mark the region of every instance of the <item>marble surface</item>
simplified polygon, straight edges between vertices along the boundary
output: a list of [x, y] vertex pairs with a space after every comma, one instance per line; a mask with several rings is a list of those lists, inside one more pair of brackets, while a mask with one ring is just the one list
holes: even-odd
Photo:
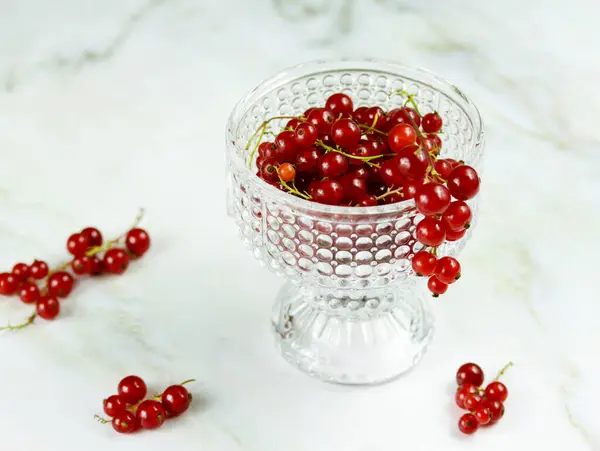
[[[182, 0], [59, 0], [2, 0], [0, 8], [0, 263], [6, 269], [17, 261], [44, 258], [56, 264], [64, 258], [64, 239], [78, 228], [93, 223], [112, 235], [127, 227], [141, 205], [148, 210], [144, 223], [154, 239], [151, 252], [122, 277], [82, 283], [65, 303], [61, 319], [0, 337], [2, 408], [0, 412], [0, 448], [7, 451], [118, 450], [321, 451], [453, 450], [488, 449], [600, 450], [600, 388], [597, 267], [600, 196], [600, 142], [596, 133], [600, 116], [598, 3], [592, 0], [473, 1], [311, 0], [204, 1]], [[480, 227], [463, 255], [464, 279], [435, 305], [437, 332], [432, 346], [419, 367], [394, 383], [371, 388], [345, 388], [316, 382], [287, 365], [273, 350], [267, 320], [271, 303], [281, 281], [259, 267], [241, 246], [224, 208], [224, 124], [235, 101], [265, 76], [303, 60], [341, 55], [385, 57], [437, 71], [468, 92], [479, 106], [487, 126], [487, 155]], [[92, 419], [121, 377], [129, 372], [144, 375], [153, 390], [193, 376], [199, 379], [193, 390], [199, 400], [190, 413], [155, 432], [122, 437]], [[460, 362], [477, 360], [492, 374], [509, 360], [516, 362], [505, 379], [510, 391], [506, 416], [498, 426], [466, 438], [456, 432], [459, 410], [452, 405], [453, 375]], [[1, 299], [0, 322], [27, 317], [30, 308], [15, 299]]]

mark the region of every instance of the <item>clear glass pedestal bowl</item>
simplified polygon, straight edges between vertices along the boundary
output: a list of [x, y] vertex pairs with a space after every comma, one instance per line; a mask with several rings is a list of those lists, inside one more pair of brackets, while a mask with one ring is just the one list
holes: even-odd
[[[272, 271], [288, 279], [276, 298], [271, 320], [275, 337], [284, 358], [312, 376], [331, 382], [346, 384], [374, 384], [390, 380], [410, 369], [421, 359], [433, 335], [433, 319], [424, 282], [411, 270], [410, 258], [422, 247], [414, 238], [415, 226], [421, 218], [412, 201], [374, 207], [347, 207], [323, 205], [294, 197], [271, 186], [257, 177], [255, 166], [249, 167], [250, 152], [244, 149], [248, 141], [264, 120], [276, 116], [299, 115], [311, 106], [322, 106], [332, 93], [341, 91], [351, 96], [356, 107], [378, 105], [387, 110], [403, 105], [407, 97], [390, 93], [400, 90], [413, 94], [422, 114], [436, 110], [444, 119], [442, 156], [461, 160], [480, 171], [484, 145], [481, 118], [474, 104], [457, 88], [430, 72], [376, 60], [340, 60], [311, 62], [290, 68], [261, 83], [234, 107], [227, 129], [228, 211], [237, 224], [243, 241], [257, 259]], [[460, 241], [442, 245], [439, 250], [440, 255], [455, 255], [461, 250], [472, 232], [472, 227]], [[272, 130], [281, 130], [287, 120], [271, 122]], [[470, 202], [476, 219], [477, 203]]]

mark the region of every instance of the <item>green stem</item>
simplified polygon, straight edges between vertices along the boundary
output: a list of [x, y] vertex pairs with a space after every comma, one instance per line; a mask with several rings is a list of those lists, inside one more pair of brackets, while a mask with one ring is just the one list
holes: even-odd
[[94, 415], [94, 419], [95, 419], [102, 424], [110, 423], [112, 421], [107, 419], [106, 419], [96, 414]]
[[378, 133], [385, 136], [388, 136], [388, 133], [382, 131], [367, 125], [363, 124], [358, 124], [359, 128], [361, 128], [365, 130], [367, 132], [373, 132]]
[[511, 361], [505, 365], [499, 372], [494, 380], [494, 381], [498, 381], [505, 373], [508, 369], [514, 365], [512, 361]]
[[402, 194], [402, 188], [399, 188], [395, 190], [393, 190], [390, 188], [388, 188], [388, 189], [385, 193], [381, 195], [376, 197], [377, 200], [381, 200], [393, 194]]
[[316, 144], [320, 146], [328, 152], [332, 151], [340, 154], [348, 158], [360, 160], [366, 162], [370, 166], [375, 167], [379, 167], [379, 165], [375, 163], [371, 163], [371, 160], [382, 158], [386, 156], [386, 154], [382, 154], [373, 156], [362, 157], [354, 155], [349, 154], [337, 148], [334, 148], [325, 144], [324, 144], [322, 140], [316, 140]]
[[34, 321], [37, 316], [36, 312], [35, 314], [30, 315], [28, 319], [24, 322], [20, 324], [14, 326], [9, 323], [5, 326], [4, 327], [0, 327], [0, 331], [7, 330], [12, 332], [26, 327], [33, 324]]
[[250, 147], [259, 133], [260, 131], [260, 135], [250, 156], [248, 167], [251, 168], [254, 156], [259, 146], [266, 131], [267, 124], [274, 120], [283, 119], [297, 119], [302, 120], [306, 119], [302, 116], [274, 116], [262, 122], [262, 123], [255, 131], [251, 136], [246, 145], [244, 150], [249, 151]]

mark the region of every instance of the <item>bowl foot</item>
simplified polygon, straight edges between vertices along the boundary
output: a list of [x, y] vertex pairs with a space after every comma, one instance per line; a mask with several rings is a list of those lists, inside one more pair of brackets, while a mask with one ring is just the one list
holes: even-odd
[[416, 365], [425, 352], [433, 333], [433, 319], [424, 293], [418, 290], [414, 283], [401, 284], [376, 291], [371, 290], [364, 292], [360, 290], [344, 293], [338, 291], [297, 286], [288, 283], [280, 290], [273, 310], [272, 325], [277, 344], [284, 358], [311, 376], [332, 383], [359, 385], [377, 384], [392, 380]]

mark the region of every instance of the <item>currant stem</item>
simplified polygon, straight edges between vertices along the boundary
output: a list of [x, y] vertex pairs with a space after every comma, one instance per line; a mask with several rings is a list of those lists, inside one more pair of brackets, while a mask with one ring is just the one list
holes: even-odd
[[10, 324], [10, 322], [5, 326], [4, 327], [0, 327], [0, 331], [6, 330], [11, 331], [13, 331], [21, 329], [33, 324], [34, 321], [37, 316], [36, 312], [35, 314], [30, 315], [28, 319], [24, 322], [20, 324], [14, 326]]
[[438, 256], [437, 247], [432, 247], [431, 249], [431, 253], [435, 256], [437, 257]]
[[378, 200], [381, 200], [393, 194], [402, 194], [402, 188], [399, 188], [395, 190], [392, 190], [391, 188], [387, 188], [389, 189], [383, 194], [375, 198]]
[[183, 386], [184, 385], [189, 383], [196, 382], [196, 379], [192, 378], [180, 383], [179, 385]]
[[514, 365], [512, 361], [510, 361], [500, 370], [494, 381], [498, 381], [505, 373], [508, 369]]
[[302, 120], [306, 119], [302, 116], [274, 116], [262, 122], [262, 123], [252, 135], [245, 146], [245, 150], [248, 151], [250, 147], [259, 133], [260, 131], [260, 134], [256, 142], [255, 146], [250, 155], [248, 167], [251, 168], [254, 156], [261, 142], [263, 137], [267, 131], [267, 126], [271, 121], [279, 119], [295, 119]]
[[380, 130], [364, 124], [358, 124], [359, 128], [365, 129], [366, 132], [373, 132], [378, 133], [385, 136], [388, 136], [388, 133], [384, 132]]
[[94, 418], [95, 420], [102, 424], [106, 424], [111, 422], [111, 420], [106, 419], [96, 414], [95, 413]]
[[383, 154], [372, 156], [362, 157], [349, 154], [337, 148], [334, 148], [325, 144], [322, 140], [318, 140], [315, 142], [328, 152], [332, 151], [340, 154], [349, 158], [355, 159], [363, 161], [372, 167], [379, 167], [379, 165], [375, 163], [371, 163], [370, 161], [387, 156]]

